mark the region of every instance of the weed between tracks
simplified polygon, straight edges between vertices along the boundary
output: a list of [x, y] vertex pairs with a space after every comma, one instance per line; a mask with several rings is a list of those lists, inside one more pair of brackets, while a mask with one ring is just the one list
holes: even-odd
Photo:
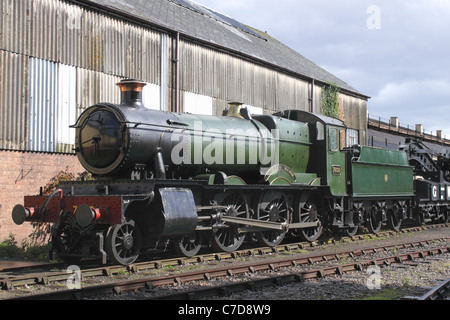
[[406, 295], [409, 292], [403, 288], [384, 288], [386, 289], [381, 289], [377, 291], [374, 295], [363, 298], [359, 300], [397, 300], [401, 298]]

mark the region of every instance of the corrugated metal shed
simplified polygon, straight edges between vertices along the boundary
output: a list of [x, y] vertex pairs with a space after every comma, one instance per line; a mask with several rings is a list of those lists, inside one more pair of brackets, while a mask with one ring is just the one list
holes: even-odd
[[[321, 102], [320, 81], [336, 82], [343, 91], [342, 104], [352, 127], [364, 130], [367, 121], [361, 117], [367, 110], [367, 98], [347, 84], [271, 37], [207, 8], [187, 0], [64, 0], [1, 0], [0, 5], [0, 87], [2, 91], [0, 98], [1, 125], [0, 148], [4, 149], [46, 152], [72, 152], [73, 130], [68, 128], [86, 107], [99, 102], [119, 102], [119, 92], [114, 84], [124, 77], [137, 78], [150, 84], [145, 93], [152, 109], [172, 110], [189, 102], [200, 103], [191, 110], [209, 110], [219, 115], [230, 100], [237, 100], [253, 108], [269, 113], [288, 108], [309, 110], [313, 100], [317, 112]], [[314, 86], [311, 79], [318, 79]]]
[[113, 0], [90, 0], [85, 2], [102, 8], [106, 8], [141, 21], [160, 26], [181, 34], [191, 39], [197, 40], [229, 51], [233, 51], [256, 61], [261, 61], [308, 78], [336, 83], [339, 87], [364, 97], [363, 95], [344, 81], [331, 74], [297, 52], [291, 49], [280, 42], [264, 33], [247, 27], [252, 32], [242, 31], [243, 25], [234, 19], [221, 15], [213, 10], [187, 0], [155, 0], [151, 1], [133, 0], [121, 1]]

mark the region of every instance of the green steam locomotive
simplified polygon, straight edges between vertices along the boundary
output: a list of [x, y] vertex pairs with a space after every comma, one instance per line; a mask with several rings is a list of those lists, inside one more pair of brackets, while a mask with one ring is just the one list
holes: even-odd
[[92, 181], [63, 182], [51, 195], [28, 196], [12, 210], [12, 218], [17, 225], [27, 221], [54, 224], [52, 230], [52, 253], [66, 260], [99, 257], [103, 263], [112, 262], [127, 265], [132, 264], [141, 254], [150, 250], [173, 247], [180, 254], [193, 257], [204, 247], [229, 252], [237, 250], [246, 242], [256, 241], [262, 246], [277, 246], [288, 235], [315, 242], [328, 228], [354, 235], [364, 226], [376, 234], [384, 223], [398, 231], [404, 221], [447, 221], [450, 211], [449, 154], [447, 150], [436, 152], [424, 149], [420, 142], [408, 140], [402, 150], [395, 151], [359, 146], [345, 147], [346, 126], [341, 120], [297, 110], [290, 110], [271, 115], [252, 115], [238, 103], [232, 103], [222, 116], [206, 116], [149, 110], [142, 105], [142, 89], [145, 84], [135, 80], [120, 81], [122, 100], [120, 105], [101, 103], [88, 108], [77, 121], [75, 150], [81, 163], [96, 179]]

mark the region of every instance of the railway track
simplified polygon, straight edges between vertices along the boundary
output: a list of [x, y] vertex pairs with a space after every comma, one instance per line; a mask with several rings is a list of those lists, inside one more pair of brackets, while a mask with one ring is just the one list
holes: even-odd
[[[149, 297], [148, 300], [192, 300], [203, 299], [213, 297], [228, 297], [234, 294], [249, 290], [252, 291], [269, 287], [282, 287], [288, 284], [297, 283], [302, 283], [307, 280], [316, 279], [323, 279], [329, 276], [341, 276], [356, 271], [363, 271], [372, 266], [383, 266], [387, 265], [408, 263], [417, 259], [422, 259], [427, 257], [450, 252], [450, 246], [445, 247], [399, 254], [380, 258], [374, 258], [364, 259], [361, 261], [343, 264], [336, 264], [329, 266], [317, 266], [311, 265], [309, 270], [298, 272], [289, 272], [285, 274], [263, 277], [263, 278], [211, 287], [191, 290], [183, 292], [173, 293], [161, 296]], [[445, 295], [444, 290], [448, 290], [449, 283], [445, 282], [417, 300], [435, 300], [429, 297], [441, 297]], [[279, 268], [275, 267], [276, 263], [269, 267], [269, 270], [275, 270], [281, 268], [285, 264], [281, 263]], [[355, 252], [353, 254], [370, 255], [370, 252]], [[379, 248], [373, 248], [373, 252], [377, 252]], [[344, 254], [338, 261], [346, 258]], [[298, 265], [293, 261], [292, 266]], [[323, 261], [327, 261], [325, 255]], [[383, 250], [389, 250], [387, 247]]]
[[[66, 290], [38, 295], [20, 297], [16, 299], [49, 299], [68, 300], [88, 298], [92, 296], [118, 294], [139, 290], [150, 290], [166, 286], [181, 285], [198, 281], [209, 281], [220, 278], [271, 271], [300, 266], [307, 266], [309, 270], [263, 279], [259, 279], [255, 281], [216, 287], [194, 291], [182, 292], [165, 296], [154, 296], [149, 299], [195, 299], [206, 296], [215, 295], [228, 295], [238, 290], [246, 290], [265, 285], [282, 284], [294, 281], [302, 281], [314, 278], [324, 278], [330, 275], [342, 275], [349, 272], [361, 270], [370, 266], [378, 266], [415, 260], [431, 256], [450, 253], [449, 238], [440, 239], [446, 241], [447, 245], [427, 249], [417, 250], [418, 247], [430, 244], [432, 242], [414, 242], [369, 248], [331, 254], [315, 255], [304, 257], [294, 257], [234, 266], [215, 268], [200, 271], [157, 277], [149, 277], [137, 280], [86, 287], [76, 290]], [[383, 256], [385, 257], [363, 259], [357, 262], [345, 263], [346, 259], [358, 257], [364, 257], [375, 253], [396, 251], [402, 249], [410, 249], [405, 253]], [[324, 262], [328, 263], [334, 260], [334, 266], [313, 266]]]
[[[234, 294], [243, 292], [248, 290], [253, 291], [260, 290], [269, 287], [283, 286], [287, 284], [298, 283], [302, 283], [306, 280], [311, 279], [320, 279], [330, 275], [342, 275], [348, 272], [356, 271], [360, 271], [364, 268], [362, 264], [349, 264], [343, 266], [320, 268], [298, 273], [293, 273], [282, 275], [271, 276], [260, 279], [241, 282], [200, 289], [193, 290], [161, 296], [148, 298], [148, 300], [192, 300], [205, 299], [213, 297], [229, 297]], [[418, 297], [412, 296], [407, 296], [402, 299], [404, 300], [450, 300], [450, 278], [449, 278], [422, 296]], [[401, 255], [392, 257], [399, 264], [399, 260], [403, 261]], [[371, 261], [364, 264], [364, 266], [371, 265], [376, 265], [376, 262]], [[381, 264], [391, 263], [388, 259]]]
[[429, 300], [450, 300], [450, 277], [439, 284], [423, 295], [421, 296], [405, 296], [404, 299], [407, 300], [418, 300], [422, 301]]
[[[323, 242], [317, 242], [311, 243], [305, 242], [301, 242], [279, 245], [274, 247], [252, 248], [237, 251], [230, 253], [213, 253], [201, 255], [190, 258], [180, 258], [178, 257], [160, 260], [155, 260], [136, 263], [129, 266], [123, 266], [117, 265], [94, 268], [84, 268], [79, 270], [79, 277], [83, 279], [95, 277], [119, 275], [127, 273], [134, 274], [178, 266], [190, 265], [191, 264], [235, 259], [240, 257], [255, 256], [263, 256], [269, 254], [283, 252], [288, 252], [293, 253], [303, 251], [309, 248], [313, 248], [325, 244], [330, 244], [338, 242], [349, 242], [354, 241], [380, 238], [439, 228], [444, 227], [448, 227], [448, 224], [441, 224], [403, 229], [399, 232], [389, 231], [382, 232], [377, 235], [368, 234], [351, 237], [334, 238]], [[2, 270], [0, 272], [8, 271], [0, 275], [0, 288], [3, 290], [11, 290], [15, 288], [23, 286], [46, 285], [60, 282], [65, 282], [73, 275], [66, 270], [58, 271], [49, 271], [52, 269], [62, 269], [62, 263], [36, 266], [40, 270], [38, 273], [34, 272], [32, 267]], [[41, 271], [44, 267], [49, 268], [48, 272]], [[421, 241], [416, 243], [417, 246], [422, 245]], [[22, 274], [25, 270], [27, 274]]]

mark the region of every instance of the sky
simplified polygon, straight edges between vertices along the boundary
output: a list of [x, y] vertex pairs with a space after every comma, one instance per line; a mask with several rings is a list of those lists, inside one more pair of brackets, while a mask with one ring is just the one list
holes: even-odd
[[417, 124], [422, 124], [427, 133], [443, 130], [443, 134], [450, 140], [450, 0], [240, 0], [195, 0], [200, 4], [231, 17], [244, 24], [266, 32], [347, 83], [360, 92], [371, 97], [368, 104], [369, 114], [373, 117], [387, 120], [393, 116], [398, 117], [401, 125], [413, 127]]

